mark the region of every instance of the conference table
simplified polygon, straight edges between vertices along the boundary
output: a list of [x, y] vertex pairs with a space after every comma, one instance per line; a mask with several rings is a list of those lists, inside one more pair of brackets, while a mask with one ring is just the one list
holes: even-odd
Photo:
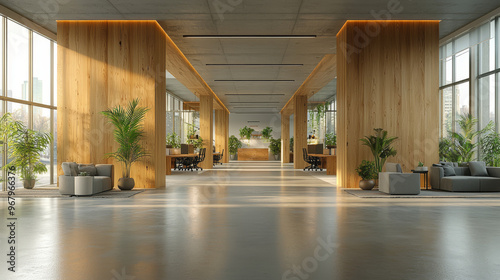
[[316, 154], [308, 154], [309, 156], [318, 157], [322, 159], [325, 159], [326, 163], [326, 171], [327, 175], [336, 175], [337, 164], [336, 163], [336, 156], [334, 155]]

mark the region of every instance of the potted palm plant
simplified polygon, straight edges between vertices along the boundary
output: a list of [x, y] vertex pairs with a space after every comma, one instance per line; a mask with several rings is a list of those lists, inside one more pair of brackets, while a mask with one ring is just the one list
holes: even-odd
[[19, 129], [11, 134], [8, 141], [9, 152], [12, 159], [10, 163], [6, 165], [6, 168], [13, 166], [20, 170], [20, 176], [23, 181], [24, 188], [31, 189], [35, 186], [36, 178], [36, 174], [41, 174], [47, 172], [47, 166], [41, 162], [41, 155], [49, 146], [52, 141], [52, 136], [48, 133], [44, 133], [28, 129], [24, 125], [19, 127]]
[[242, 143], [241, 142], [238, 138], [233, 135], [231, 135], [229, 139], [229, 151], [231, 160], [234, 160], [235, 158], [236, 152], [237, 154], [238, 149], [242, 147]]
[[369, 147], [374, 157], [374, 161], [377, 174], [377, 178], [379, 172], [382, 172], [382, 169], [388, 157], [397, 155], [397, 151], [391, 146], [398, 137], [388, 137], [387, 134], [389, 133], [381, 128], [375, 128], [375, 135], [366, 136], [360, 140], [364, 145]]
[[139, 99], [133, 99], [128, 105], [126, 109], [120, 106], [101, 112], [114, 125], [115, 129], [113, 133], [116, 141], [120, 146], [116, 152], [106, 154], [107, 157], [116, 159], [118, 161], [122, 164], [122, 177], [118, 181], [118, 187], [122, 190], [131, 190], [135, 186], [135, 182], [133, 178], [130, 178], [130, 173], [132, 164], [140, 159], [149, 155], [143, 147], [140, 142], [144, 135], [143, 121], [149, 109], [145, 107], [138, 107]]
[[359, 183], [359, 187], [364, 190], [372, 190], [375, 185], [375, 183], [374, 179], [376, 179], [378, 175], [377, 176], [376, 168], [374, 162], [370, 161], [363, 160], [356, 170], [356, 171], [361, 178], [360, 182]]
[[271, 137], [269, 147], [272, 154], [274, 155], [275, 159], [275, 160], [279, 160], [279, 156], [281, 152], [281, 138], [276, 139], [272, 138]]

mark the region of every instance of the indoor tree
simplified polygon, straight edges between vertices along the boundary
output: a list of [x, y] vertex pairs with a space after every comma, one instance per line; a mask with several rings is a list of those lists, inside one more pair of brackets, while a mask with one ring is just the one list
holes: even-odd
[[270, 143], [269, 147], [271, 152], [275, 157], [276, 160], [278, 160], [281, 152], [281, 138], [276, 139], [272, 138], [270, 138]]
[[375, 133], [374, 135], [366, 136], [360, 140], [362, 144], [369, 147], [374, 157], [375, 168], [377, 173], [382, 171], [382, 169], [388, 157], [397, 155], [397, 151], [391, 146], [398, 137], [388, 137], [388, 131], [379, 128], [374, 129]]
[[113, 133], [115, 140], [119, 145], [118, 151], [106, 154], [106, 157], [113, 158], [120, 162], [122, 165], [122, 178], [119, 179], [118, 186], [121, 190], [130, 190], [134, 187], [135, 183], [133, 178], [130, 178], [131, 167], [133, 163], [149, 155], [140, 142], [143, 138], [145, 133], [143, 123], [145, 116], [149, 109], [145, 107], [138, 107], [139, 99], [131, 100], [126, 108], [119, 106], [100, 112], [109, 119], [107, 120], [115, 126]]
[[492, 128], [491, 131], [482, 136], [480, 142], [481, 159], [486, 162], [487, 166], [493, 166], [497, 167], [500, 166], [500, 135]]
[[232, 158], [235, 156], [238, 150], [238, 149], [242, 147], [242, 143], [241, 142], [238, 138], [233, 135], [232, 134], [229, 138], [229, 142], [228, 144], [229, 148], [229, 152]]
[[457, 161], [461, 163], [469, 162], [473, 160], [476, 151], [479, 144], [478, 137], [492, 130], [493, 126], [493, 122], [489, 122], [486, 127], [480, 130], [476, 130], [478, 120], [468, 113], [466, 113], [459, 116], [457, 123], [459, 125], [461, 132], [449, 132], [451, 136], [452, 142], [452, 146], [454, 150], [458, 155]]

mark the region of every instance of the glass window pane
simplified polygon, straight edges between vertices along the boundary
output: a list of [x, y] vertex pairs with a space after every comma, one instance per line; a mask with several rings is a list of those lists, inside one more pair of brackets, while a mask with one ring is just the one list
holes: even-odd
[[4, 94], [3, 87], [3, 67], [1, 67], [2, 64], [3, 66], [3, 47], [4, 45], [2, 41], [3, 37], [3, 17], [0, 16], [0, 96]]
[[[455, 120], [458, 120], [460, 115], [470, 113], [470, 106], [469, 83], [467, 82], [455, 86]], [[458, 122], [455, 122], [455, 131], [460, 131], [460, 129], [458, 125]]]
[[50, 105], [51, 100], [50, 96], [51, 82], [51, 77], [50, 73], [51, 67], [51, 46], [50, 48], [51, 41], [42, 36], [34, 32], [33, 35], [33, 102], [45, 104]]
[[461, 52], [456, 55], [455, 60], [455, 81], [460, 81], [469, 78], [469, 70], [470, 72], [469, 63], [469, 49], [465, 49], [467, 50]]
[[12, 114], [13, 118], [22, 122], [27, 126], [28, 126], [29, 120], [29, 106], [27, 105], [22, 104], [13, 102], [7, 102], [7, 112]]
[[478, 114], [480, 127], [483, 128], [491, 121], [495, 122], [495, 86], [496, 88], [495, 81], [495, 75], [489, 75], [489, 76], [479, 79], [478, 84], [479, 82], [479, 95], [478, 93], [479, 101], [479, 107]]
[[448, 57], [445, 62], [445, 66], [444, 71], [445, 78], [444, 85], [449, 84], [453, 82], [453, 79], [452, 74], [453, 76], [452, 67], [452, 57]]
[[[43, 108], [37, 107], [33, 107], [33, 130], [41, 132], [50, 133], [50, 109]], [[37, 174], [37, 185], [39, 186], [46, 185], [50, 184], [50, 145], [41, 155], [40, 161], [46, 166], [47, 172], [41, 174]]]
[[9, 20], [7, 24], [7, 53], [8, 51], [7, 60], [7, 96], [18, 99], [29, 100], [29, 82], [28, 84], [29, 76], [29, 30]]
[[478, 45], [478, 58], [479, 74], [482, 74], [491, 71], [495, 69], [495, 40], [494, 38], [489, 40]]
[[453, 100], [452, 87], [449, 87], [442, 90], [442, 137], [445, 138], [449, 136], [449, 132], [452, 130], [453, 112]]

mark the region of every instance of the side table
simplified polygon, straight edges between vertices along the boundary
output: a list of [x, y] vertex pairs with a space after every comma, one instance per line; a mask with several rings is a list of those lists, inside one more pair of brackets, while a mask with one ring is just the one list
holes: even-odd
[[77, 196], [92, 195], [93, 181], [93, 177], [91, 176], [77, 176], [74, 178], [75, 182], [75, 195]]
[[424, 184], [426, 191], [428, 188], [428, 172], [429, 172], [428, 170], [424, 171], [416, 170], [410, 170], [413, 172], [411, 173], [424, 174]]

